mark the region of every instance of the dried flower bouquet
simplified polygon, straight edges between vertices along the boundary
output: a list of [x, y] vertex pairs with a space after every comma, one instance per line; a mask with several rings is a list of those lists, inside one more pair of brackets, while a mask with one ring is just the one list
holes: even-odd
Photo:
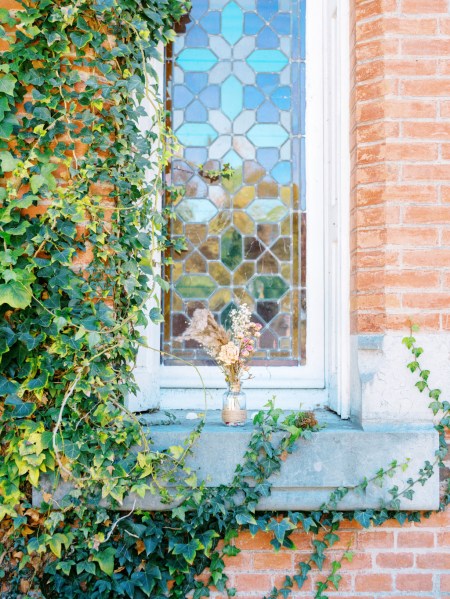
[[194, 312], [191, 322], [181, 338], [183, 340], [194, 340], [201, 344], [223, 372], [230, 389], [227, 406], [228, 411], [238, 410], [243, 412], [242, 400], [241, 385], [243, 380], [251, 378], [249, 363], [256, 349], [257, 339], [260, 335], [261, 324], [251, 322], [251, 313], [246, 304], [244, 304], [230, 312], [230, 321], [231, 325], [229, 330], [218, 324], [209, 310], [205, 309], [198, 309]]

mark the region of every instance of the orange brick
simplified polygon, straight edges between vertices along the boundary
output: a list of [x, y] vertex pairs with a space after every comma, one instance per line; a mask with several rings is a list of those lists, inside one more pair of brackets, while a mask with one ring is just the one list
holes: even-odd
[[407, 80], [402, 82], [402, 93], [408, 96], [421, 96], [425, 97], [438, 96], [450, 96], [450, 79], [438, 78], [440, 79], [429, 79]]
[[[383, 122], [367, 125], [361, 125], [357, 127], [357, 139], [358, 143], [371, 142], [375, 142], [379, 140], [383, 140], [387, 137], [397, 137], [399, 133], [399, 127], [398, 123], [392, 122]], [[450, 129], [450, 123], [449, 125], [449, 131]]]
[[438, 287], [440, 279], [439, 273], [424, 271], [399, 271], [395, 272], [391, 271], [386, 272], [384, 279], [386, 287], [397, 287], [402, 288], [406, 287], [413, 288], [422, 288], [426, 289]]
[[401, 591], [414, 591], [418, 592], [423, 591], [431, 591], [433, 587], [433, 580], [431, 574], [423, 574], [409, 573], [407, 574], [397, 574], [396, 579], [396, 588]]
[[401, 99], [397, 100], [387, 100], [383, 104], [386, 117], [407, 119], [408, 118], [432, 118], [436, 116], [437, 108], [436, 102], [420, 100], [405, 100]]
[[[400, 59], [389, 59], [384, 62], [384, 75], [411, 76], [420, 76], [433, 75], [437, 74], [438, 68], [438, 62], [437, 60], [411, 59], [404, 58]], [[417, 41], [412, 39], [411, 43], [421, 47]], [[404, 52], [404, 54], [416, 54], [413, 52]]]
[[291, 570], [293, 566], [293, 556], [291, 552], [279, 553], [275, 553], [272, 551], [261, 553], [253, 553], [253, 564], [255, 570]]
[[403, 124], [403, 133], [405, 137], [419, 138], [424, 139], [430, 138], [431, 139], [441, 139], [444, 141], [448, 141], [450, 134], [450, 123], [444, 122], [407, 122]]
[[271, 575], [264, 573], [254, 573], [248, 574], [240, 573], [236, 573], [234, 580], [234, 584], [239, 591], [253, 591], [270, 592], [272, 587], [271, 582]]
[[435, 180], [450, 180], [450, 164], [445, 165], [405, 165], [403, 168], [403, 176], [405, 180], [422, 180], [426, 181]]
[[388, 591], [392, 590], [392, 576], [388, 574], [362, 574], [356, 575], [355, 580], [355, 591], [372, 592], [379, 592]]
[[254, 536], [251, 535], [249, 531], [241, 531], [235, 543], [236, 546], [241, 549], [251, 549], [249, 550], [267, 549], [271, 547], [270, 542], [273, 537], [270, 533], [265, 533], [259, 532]]
[[388, 39], [385, 38], [381, 39], [375, 40], [365, 43], [357, 44], [356, 50], [357, 56], [359, 61], [372, 59], [379, 57], [394, 56], [398, 54], [399, 46], [399, 41], [396, 39]]
[[410, 19], [390, 17], [383, 19], [383, 28], [385, 33], [395, 35], [421, 36], [432, 35], [438, 32], [438, 23], [437, 19], [422, 18]]
[[422, 143], [389, 142], [386, 146], [386, 159], [396, 161], [430, 161], [438, 159], [438, 144]]
[[440, 577], [440, 587], [441, 591], [448, 592], [450, 592], [450, 574], [441, 574]]
[[408, 531], [399, 531], [397, 539], [397, 546], [400, 547], [416, 548], [427, 547], [434, 547], [434, 532], [416, 531], [411, 529]]
[[413, 246], [415, 247], [420, 246], [436, 246], [439, 242], [439, 231], [435, 228], [414, 228], [402, 226], [400, 227], [389, 227], [387, 231], [387, 244], [392, 245], [396, 245], [404, 247]]
[[376, 565], [382, 568], [394, 569], [409, 568], [414, 565], [414, 553], [403, 553], [387, 552], [377, 554], [376, 559]]
[[[404, 222], [418, 224], [448, 224], [450, 221], [450, 206], [430, 206], [426, 207], [418, 206], [407, 207], [405, 211], [404, 216]], [[450, 172], [450, 165], [449, 170]]]
[[450, 264], [450, 250], [437, 248], [433, 250], [408, 250], [403, 252], [403, 262], [405, 266], [412, 266], [417, 267], [421, 266], [428, 267], [448, 267]]
[[401, 8], [402, 12], [406, 13], [427, 15], [431, 13], [447, 13], [448, 9], [448, 4], [446, 0], [402, 0]]
[[447, 293], [433, 293], [423, 292], [421, 293], [404, 293], [403, 298], [403, 304], [405, 308], [424, 309], [432, 310], [433, 309], [446, 309], [450, 308], [450, 295]]
[[427, 552], [416, 556], [416, 564], [418, 568], [425, 569], [435, 569], [450, 570], [450, 552], [442, 553], [433, 553]]
[[394, 533], [385, 531], [377, 530], [371, 531], [362, 531], [358, 536], [359, 547], [370, 548], [379, 548], [381, 547], [386, 548], [393, 547], [394, 543]]
[[365, 19], [395, 11], [397, 7], [397, 3], [396, 0], [370, 0], [357, 7], [356, 12], [356, 19], [359, 20]]
[[[450, 40], [444, 39], [434, 39], [426, 38], [419, 41], [416, 39], [409, 40], [407, 39], [402, 41], [401, 44], [402, 53], [406, 55], [413, 55], [422, 57], [425, 56], [448, 56], [450, 49]], [[414, 72], [409, 74], [414, 75]]]

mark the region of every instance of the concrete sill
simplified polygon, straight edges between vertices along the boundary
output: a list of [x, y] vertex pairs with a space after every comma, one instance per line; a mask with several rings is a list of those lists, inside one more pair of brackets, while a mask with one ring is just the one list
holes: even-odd
[[[401, 490], [409, 477], [415, 478], [427, 459], [433, 461], [438, 445], [438, 435], [432, 426], [410, 427], [406, 426], [364, 431], [355, 423], [341, 420], [337, 415], [325, 410], [316, 411], [319, 423], [327, 425], [309, 441], [299, 441], [295, 450], [283, 464], [281, 472], [271, 478], [273, 494], [259, 503], [258, 510], [312, 510], [320, 508], [335, 488], [341, 486], [350, 487], [358, 485], [365, 477], [370, 478], [381, 468], [387, 468], [393, 460], [403, 462], [410, 457], [410, 464], [406, 472], [397, 474], [386, 482], [382, 489], [371, 483], [363, 494], [349, 493], [338, 507], [343, 510], [379, 508], [382, 501], [388, 501], [391, 497], [387, 490], [397, 484]], [[198, 480], [206, 480], [208, 486], [214, 487], [231, 481], [235, 467], [240, 461], [246, 450], [253, 428], [251, 421], [243, 427], [226, 427], [222, 425], [219, 411], [209, 411], [205, 428], [187, 464], [197, 471]], [[187, 412], [179, 410], [170, 413], [176, 418], [173, 422], [162, 412], [140, 415], [141, 422], [150, 429], [155, 449], [162, 449], [172, 445], [180, 445], [198, 421], [185, 419]], [[406, 510], [433, 510], [439, 507], [439, 475], [437, 471], [424, 487], [417, 486], [413, 501], [403, 499], [402, 508]], [[122, 509], [130, 509], [136, 498], [136, 507], [148, 510], [169, 509], [154, 496], [148, 495], [142, 499], [135, 497], [127, 498]], [[57, 495], [64, 495], [68, 487], [58, 489]], [[41, 501], [37, 493], [34, 498], [34, 504]]]

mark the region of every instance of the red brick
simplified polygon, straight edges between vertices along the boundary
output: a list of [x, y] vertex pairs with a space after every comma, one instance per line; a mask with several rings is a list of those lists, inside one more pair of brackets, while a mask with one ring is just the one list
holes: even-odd
[[248, 574], [240, 573], [236, 573], [234, 577], [234, 584], [239, 591], [259, 591], [267, 593], [272, 589], [271, 581], [271, 575], [264, 573], [252, 573]]
[[291, 570], [293, 566], [293, 557], [292, 552], [279, 553], [275, 553], [272, 551], [261, 553], [253, 553], [253, 565], [255, 570]]
[[401, 8], [402, 12], [407, 13], [415, 14], [428, 15], [431, 13], [448, 13], [448, 4], [447, 0], [402, 0]]
[[450, 552], [442, 553], [436, 553], [425, 552], [427, 553], [416, 555], [416, 564], [418, 568], [425, 569], [429, 569], [450, 570]]
[[431, 591], [433, 587], [433, 579], [431, 574], [415, 574], [417, 573], [397, 574], [396, 577], [396, 586], [397, 590], [404, 591], [413, 591], [417, 592], [424, 591]]
[[414, 564], [414, 553], [405, 553], [387, 552], [377, 554], [376, 559], [376, 563], [378, 567], [385, 568], [393, 569], [395, 570], [403, 568], [411, 568]]
[[450, 79], [436, 78], [434, 79], [425, 79], [407, 80], [402, 82], [402, 93], [408, 96], [421, 96], [425, 97], [438, 96], [450, 96]]
[[429, 181], [432, 180], [450, 180], [450, 164], [445, 165], [405, 165], [403, 168], [403, 176], [405, 180]]
[[400, 547], [416, 548], [427, 547], [434, 547], [434, 532], [416, 531], [412, 529], [408, 531], [399, 531], [397, 539], [397, 546]]
[[356, 575], [355, 580], [355, 590], [365, 592], [375, 592], [392, 591], [392, 576], [389, 574], [383, 574], [375, 573], [373, 574], [360, 574]]
[[362, 531], [359, 535], [358, 539], [360, 547], [369, 548], [386, 548], [393, 547], [394, 543], [394, 533], [385, 531], [377, 530], [372, 531]]

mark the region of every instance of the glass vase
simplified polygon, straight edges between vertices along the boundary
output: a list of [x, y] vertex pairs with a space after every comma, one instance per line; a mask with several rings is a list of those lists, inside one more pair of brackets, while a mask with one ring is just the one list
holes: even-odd
[[243, 426], [246, 422], [247, 418], [246, 403], [246, 395], [241, 389], [241, 383], [234, 383], [232, 384], [228, 384], [228, 390], [224, 393], [223, 398], [222, 420], [226, 426]]

